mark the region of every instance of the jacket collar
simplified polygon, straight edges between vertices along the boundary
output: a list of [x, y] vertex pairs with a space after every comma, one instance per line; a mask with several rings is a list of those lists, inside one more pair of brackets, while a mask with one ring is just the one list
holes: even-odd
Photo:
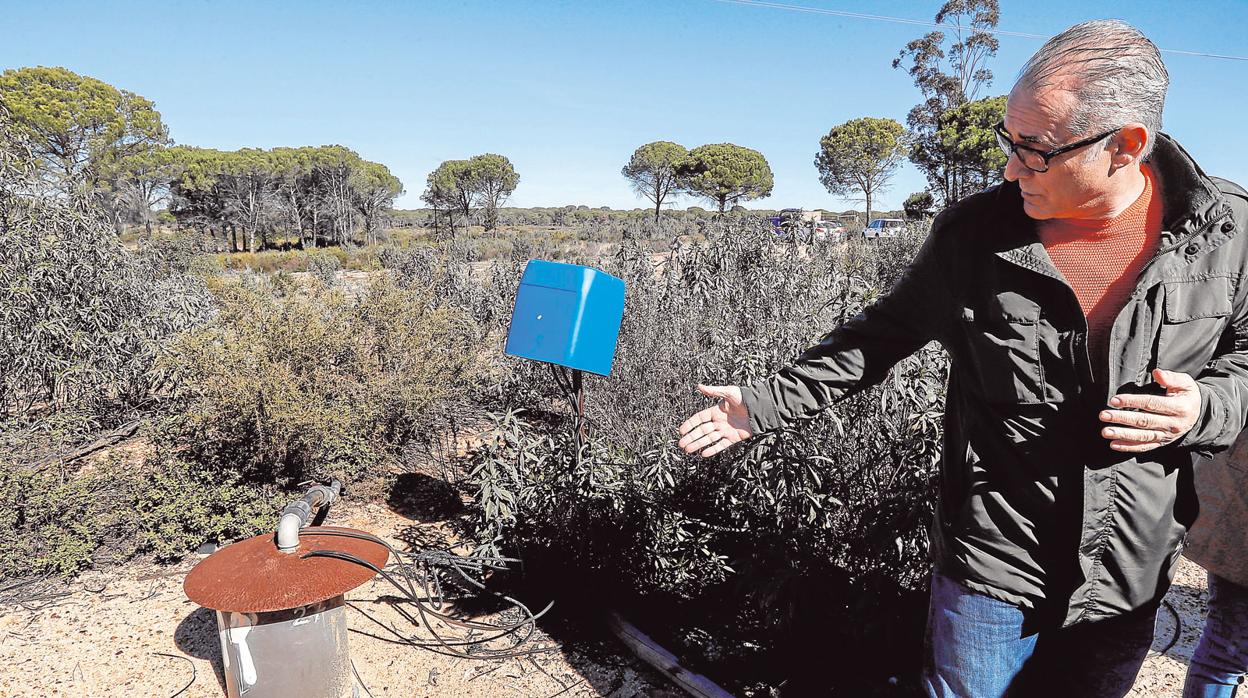
[[1160, 133], [1152, 154], [1147, 161], [1153, 169], [1159, 183], [1159, 189], [1163, 198], [1163, 229], [1177, 234], [1182, 237], [1203, 225], [1220, 213], [1221, 194], [1216, 186], [1183, 147], [1168, 134]]
[[[1207, 223], [1220, 215], [1224, 208], [1220, 193], [1215, 185], [1194, 160], [1173, 138], [1164, 133], [1159, 133], [1159, 138], [1147, 162], [1152, 168], [1163, 202], [1163, 249], [1182, 242], [1197, 232]], [[1042, 274], [1059, 279], [1063, 278], [1054, 265], [1039, 239], [1037, 222], [1024, 214], [1020, 189], [1017, 182], [1004, 182], [996, 188], [994, 195], [997, 219], [1004, 223], [992, 240], [993, 252], [1004, 259]]]

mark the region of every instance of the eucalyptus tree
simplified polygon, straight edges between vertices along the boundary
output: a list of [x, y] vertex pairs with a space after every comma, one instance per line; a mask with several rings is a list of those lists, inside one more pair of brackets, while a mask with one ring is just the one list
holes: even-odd
[[772, 192], [774, 181], [772, 170], [763, 155], [758, 151], [729, 143], [704, 145], [693, 149], [678, 168], [681, 189], [714, 202], [721, 214], [732, 204], [768, 196]]
[[645, 144], [637, 148], [628, 162], [621, 170], [621, 174], [629, 180], [635, 192], [651, 201], [654, 205], [655, 221], [659, 220], [662, 205], [667, 198], [678, 193], [680, 181], [678, 174], [679, 166], [689, 157], [689, 152], [684, 146], [668, 141], [659, 141]]
[[911, 109], [907, 117], [913, 147], [910, 159], [924, 174], [945, 205], [955, 202], [964, 194], [962, 190], [963, 171], [968, 165], [939, 136], [941, 116], [947, 111], [976, 100], [980, 92], [992, 83], [993, 73], [987, 66], [988, 60], [996, 55], [1000, 44], [992, 32], [998, 24], [1000, 16], [998, 0], [945, 0], [934, 19], [944, 30], [931, 32], [906, 44], [892, 64], [894, 68], [906, 67], [924, 100]]
[[873, 194], [886, 187], [907, 153], [904, 127], [895, 120], [864, 117], [846, 122], [833, 128], [820, 141], [820, 149], [815, 159], [821, 182], [830, 193], [842, 196], [862, 195], [866, 202], [867, 221], [871, 219]]

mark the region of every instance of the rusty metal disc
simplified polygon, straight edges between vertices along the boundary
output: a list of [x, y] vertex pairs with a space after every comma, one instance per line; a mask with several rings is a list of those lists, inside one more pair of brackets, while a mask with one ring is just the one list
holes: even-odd
[[370, 540], [338, 536], [314, 535], [319, 531], [367, 535], [353, 529], [334, 527], [309, 527], [301, 530], [298, 550], [289, 553], [278, 550], [273, 533], [264, 534], [223, 547], [196, 565], [184, 580], [184, 593], [195, 603], [210, 609], [243, 613], [271, 612], [317, 603], [343, 594], [371, 579], [376, 573], [366, 566], [343, 560], [323, 557], [303, 558], [304, 553], [319, 550], [339, 551], [366, 560], [381, 569], [388, 562], [389, 552], [386, 547]]

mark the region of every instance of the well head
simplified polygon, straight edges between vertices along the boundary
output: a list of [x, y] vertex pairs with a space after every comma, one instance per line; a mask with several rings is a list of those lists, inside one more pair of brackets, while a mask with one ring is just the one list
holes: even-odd
[[297, 551], [283, 552], [278, 549], [272, 533], [264, 534], [223, 547], [195, 566], [184, 581], [184, 591], [188, 598], [201, 606], [216, 610], [243, 613], [271, 612], [315, 604], [341, 595], [365, 583], [375, 575], [374, 569], [344, 560], [325, 557], [303, 558], [304, 554], [314, 551], [338, 551], [365, 560], [380, 569], [386, 565], [389, 555], [387, 547], [371, 540], [333, 535], [317, 535], [318, 532], [338, 532], [357, 535], [368, 535], [352, 529], [335, 527], [307, 527], [300, 532], [300, 542]]

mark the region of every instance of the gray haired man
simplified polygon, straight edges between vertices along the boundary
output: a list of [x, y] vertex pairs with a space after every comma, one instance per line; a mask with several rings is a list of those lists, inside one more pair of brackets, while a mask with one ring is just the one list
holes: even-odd
[[1151, 643], [1156, 609], [1172, 578], [1181, 541], [1196, 512], [1190, 453], [1227, 448], [1244, 425], [1248, 402], [1248, 242], [1248, 193], [1229, 182], [1208, 177], [1176, 142], [1159, 131], [1169, 77], [1154, 44], [1133, 28], [1115, 20], [1080, 24], [1050, 39], [1028, 62], [1012, 90], [997, 138], [1008, 155], [1004, 184], [958, 202], [941, 213], [912, 265], [888, 294], [770, 377], [751, 386], [698, 386], [718, 402], [680, 425], [682, 449], [709, 457], [742, 440], [810, 417], [851, 393], [880, 381], [896, 362], [933, 339], [942, 343], [951, 359], [938, 507], [931, 531], [933, 574], [924, 683], [929, 696], [1122, 696], [1128, 692]]

